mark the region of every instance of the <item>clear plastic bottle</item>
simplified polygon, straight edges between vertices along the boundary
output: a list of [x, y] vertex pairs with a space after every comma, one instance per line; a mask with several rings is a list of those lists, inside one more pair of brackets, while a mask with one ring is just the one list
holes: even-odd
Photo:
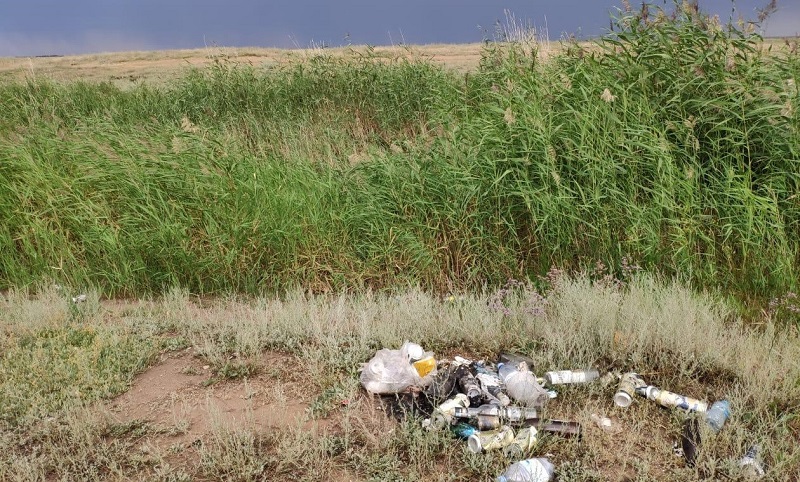
[[758, 456], [760, 449], [760, 445], [755, 445], [750, 447], [743, 458], [739, 460], [738, 464], [745, 476], [752, 479], [760, 478], [764, 476], [766, 472], [763, 466], [760, 462]]
[[554, 465], [546, 458], [534, 458], [520, 461], [510, 465], [504, 473], [497, 477], [496, 482], [546, 482], [552, 479], [554, 472]]
[[721, 400], [712, 404], [710, 408], [707, 411], [705, 416], [707, 424], [709, 425], [714, 432], [719, 432], [729, 417], [730, 415], [730, 403], [726, 400]]

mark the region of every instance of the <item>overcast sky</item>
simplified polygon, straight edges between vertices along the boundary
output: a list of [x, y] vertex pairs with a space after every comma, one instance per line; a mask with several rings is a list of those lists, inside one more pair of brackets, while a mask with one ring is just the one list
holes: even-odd
[[[63, 55], [110, 51], [194, 48], [206, 46], [234, 47], [251, 46], [293, 48], [325, 45], [332, 46], [366, 44], [375, 45], [479, 42], [494, 35], [496, 21], [505, 22], [505, 9], [513, 12], [519, 22], [528, 22], [542, 30], [546, 28], [551, 39], [558, 39], [564, 32], [584, 37], [599, 35], [609, 28], [609, 14], [620, 1], [606, 0], [342, 0], [335, 1], [293, 0], [0, 0], [0, 56]], [[784, 36], [800, 34], [800, 0], [778, 0], [779, 11], [764, 24], [766, 35]], [[733, 1], [729, 0], [700, 0], [704, 10], [720, 14], [721, 19], [730, 18]], [[766, 4], [767, 0], [737, 0], [737, 10], [747, 18], [755, 18], [755, 9]]]

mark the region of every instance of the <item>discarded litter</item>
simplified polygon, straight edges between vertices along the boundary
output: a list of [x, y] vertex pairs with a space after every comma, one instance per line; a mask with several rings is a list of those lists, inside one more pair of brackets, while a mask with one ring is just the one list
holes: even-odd
[[705, 413], [708, 408], [707, 403], [696, 399], [658, 388], [654, 386], [647, 386], [645, 389], [645, 395], [647, 399], [654, 401], [660, 405], [669, 408], [676, 408], [691, 412], [696, 412]]
[[741, 469], [744, 476], [750, 478], [760, 478], [765, 475], [766, 472], [762, 465], [758, 459], [758, 454], [760, 450], [760, 445], [754, 445], [749, 448], [743, 458], [739, 460], [738, 464]]
[[632, 373], [627, 373], [622, 376], [618, 389], [614, 397], [614, 401], [616, 405], [624, 408], [630, 406], [637, 391], [642, 389], [647, 386], [643, 379], [636, 373], [630, 372]]
[[591, 419], [597, 426], [605, 431], [613, 431], [613, 426], [612, 422], [610, 418], [606, 417], [593, 413], [590, 417]]
[[458, 437], [464, 439], [468, 439], [472, 435], [478, 431], [476, 428], [471, 425], [462, 422], [452, 426], [451, 429], [452, 433]]
[[478, 431], [474, 433], [467, 439], [467, 443], [469, 450], [475, 453], [479, 453], [485, 451], [500, 449], [509, 445], [514, 441], [515, 435], [513, 429], [508, 426], [501, 426], [500, 428], [493, 430]]
[[546, 482], [552, 479], [554, 472], [554, 465], [546, 458], [534, 458], [517, 462], [510, 465], [507, 470], [496, 479], [497, 482]]
[[507, 394], [513, 399], [518, 402], [529, 406], [540, 407], [544, 406], [549, 398], [547, 391], [538, 383], [534, 374], [530, 372], [526, 362], [520, 362], [517, 364], [512, 363], [506, 364], [498, 364], [498, 370], [499, 376], [505, 385]]
[[366, 390], [375, 394], [385, 394], [398, 393], [412, 386], [425, 387], [431, 383], [433, 372], [429, 371], [425, 376], [421, 376], [415, 367], [414, 362], [432, 357], [432, 353], [427, 353], [417, 344], [405, 342], [399, 350], [382, 349], [378, 351], [370, 361], [362, 366], [360, 381]]
[[440, 430], [444, 428], [453, 421], [453, 419], [455, 412], [458, 408], [464, 408], [469, 406], [469, 400], [465, 394], [460, 393], [457, 394], [451, 399], [438, 406], [433, 413], [430, 420], [430, 427], [436, 430]]
[[476, 420], [478, 429], [483, 430], [497, 428], [502, 424], [508, 422], [523, 422], [527, 420], [537, 420], [537, 413], [536, 409], [527, 407], [516, 407], [512, 406], [504, 407], [489, 404], [485, 404], [478, 407], [455, 407], [453, 413], [454, 417], [460, 419], [469, 419]]
[[86, 302], [88, 298], [86, 294], [80, 294], [75, 297], [72, 297], [72, 302], [77, 304], [78, 303]]
[[719, 432], [729, 417], [730, 415], [730, 403], [726, 400], [721, 400], [712, 404], [706, 413], [706, 422], [711, 427], [714, 432]]
[[534, 427], [525, 427], [518, 431], [512, 442], [503, 449], [504, 454], [511, 459], [520, 459], [529, 450], [533, 448], [538, 443], [538, 430]]
[[[431, 430], [450, 431], [455, 438], [466, 439], [467, 449], [475, 453], [501, 449], [510, 460], [518, 460], [535, 450], [543, 434], [581, 439], [583, 426], [575, 421], [554, 419], [540, 415], [547, 402], [558, 393], [553, 389], [566, 384], [580, 384], [597, 380], [604, 390], [616, 379], [621, 379], [612, 400], [617, 407], [629, 407], [637, 395], [665, 407], [679, 409], [687, 413], [681, 440], [675, 444], [675, 453], [685, 458], [688, 466], [694, 465], [699, 445], [702, 425], [707, 425], [709, 434], [718, 433], [731, 415], [729, 400], [720, 400], [711, 404], [648, 384], [638, 373], [609, 373], [602, 377], [597, 369], [548, 371], [538, 379], [531, 369], [533, 362], [530, 358], [514, 354], [502, 353], [497, 364], [482, 360], [474, 361], [461, 357], [441, 361], [415, 343], [405, 342], [399, 350], [381, 349], [368, 363], [362, 364], [360, 380], [365, 389], [372, 393], [386, 395], [382, 400], [394, 400], [395, 416], [403, 417], [409, 412], [425, 415], [423, 426]], [[528, 481], [543, 482], [552, 479], [554, 472], [553, 464], [546, 458], [532, 458], [514, 463], [496, 479], [502, 482]], [[763, 476], [764, 470], [757, 458], [758, 448], [753, 446], [739, 462], [743, 473], [754, 476]], [[603, 414], [593, 413], [589, 417], [600, 430], [617, 434], [622, 427]]]
[[552, 371], [546, 372], [544, 378], [549, 385], [573, 384], [586, 383], [595, 380], [599, 378], [599, 371], [591, 369], [589, 370], [574, 370]]

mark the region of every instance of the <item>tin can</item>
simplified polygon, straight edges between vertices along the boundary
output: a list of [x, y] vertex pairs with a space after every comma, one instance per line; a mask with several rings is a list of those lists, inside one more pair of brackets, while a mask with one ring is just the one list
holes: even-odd
[[636, 373], [631, 372], [623, 375], [620, 381], [617, 392], [614, 396], [614, 401], [617, 406], [624, 408], [630, 406], [637, 389], [640, 390], [646, 386], [646, 384], [642, 378]]
[[585, 383], [599, 378], [599, 371], [591, 369], [589, 370], [567, 370], [546, 372], [544, 376], [546, 382], [550, 385], [570, 384]]
[[536, 419], [538, 416], [537, 409], [530, 407], [522, 407], [510, 406], [504, 408], [502, 415], [509, 421], [514, 422], [523, 422], [526, 420]]
[[538, 441], [538, 430], [534, 427], [525, 427], [519, 431], [513, 441], [503, 449], [504, 454], [509, 458], [516, 459], [522, 458], [526, 452], [535, 446]]
[[479, 414], [476, 419], [477, 421], [477, 428], [481, 431], [498, 429], [502, 424], [499, 416], [491, 414]]
[[646, 389], [646, 397], [662, 406], [670, 408], [676, 408], [691, 412], [705, 413], [709, 407], [706, 402], [665, 390], [649, 385]]
[[472, 452], [477, 453], [484, 451], [494, 450], [504, 448], [513, 442], [515, 437], [514, 431], [508, 426], [503, 426], [495, 430], [478, 432], [470, 436], [467, 441], [468, 447]]

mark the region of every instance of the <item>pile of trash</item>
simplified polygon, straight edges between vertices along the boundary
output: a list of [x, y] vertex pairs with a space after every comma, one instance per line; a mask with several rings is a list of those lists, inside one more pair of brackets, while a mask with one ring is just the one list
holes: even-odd
[[[636, 397], [641, 397], [665, 407], [703, 415], [686, 419], [682, 440], [675, 447], [676, 454], [685, 458], [688, 465], [693, 467], [700, 438], [699, 420], [703, 421], [712, 433], [720, 432], [730, 415], [730, 403], [724, 399], [711, 404], [650, 385], [637, 373], [607, 374], [601, 378], [597, 369], [548, 371], [540, 379], [532, 372], [533, 360], [522, 355], [501, 353], [496, 363], [480, 360], [470, 360], [457, 356], [452, 360], [436, 360], [433, 353], [426, 351], [418, 344], [406, 342], [397, 350], [383, 349], [361, 367], [360, 382], [369, 393], [380, 395], [395, 395], [397, 400], [404, 400], [404, 410], [416, 413], [424, 418], [423, 426], [432, 431], [450, 430], [453, 435], [465, 440], [469, 450], [478, 453], [486, 451], [501, 450], [513, 463], [497, 478], [498, 482], [545, 482], [552, 479], [556, 468], [547, 457], [525, 458], [534, 452], [541, 433], [581, 439], [582, 429], [580, 422], [540, 418], [539, 413], [549, 400], [557, 397], [556, 388], [561, 385], [619, 381], [613, 399], [616, 406], [628, 408]], [[738, 463], [744, 472], [755, 478], [766, 473], [758, 458], [758, 446], [753, 446]], [[614, 431], [613, 423], [609, 418], [593, 413], [591, 419], [603, 430]]]

